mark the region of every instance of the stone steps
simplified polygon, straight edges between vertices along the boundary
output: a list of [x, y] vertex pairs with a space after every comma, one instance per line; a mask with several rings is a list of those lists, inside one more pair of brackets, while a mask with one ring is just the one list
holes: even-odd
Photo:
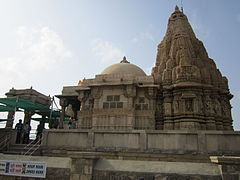
[[30, 145], [27, 147], [26, 148], [27, 144], [13, 144], [15, 145], [11, 145], [7, 151], [3, 151], [4, 154], [22, 155], [23, 155], [28, 151], [30, 150], [28, 149], [33, 149], [26, 155], [29, 155], [33, 150], [38, 149], [31, 155], [39, 155], [41, 154], [39, 149], [39, 145], [36, 145], [34, 148], [34, 144]]

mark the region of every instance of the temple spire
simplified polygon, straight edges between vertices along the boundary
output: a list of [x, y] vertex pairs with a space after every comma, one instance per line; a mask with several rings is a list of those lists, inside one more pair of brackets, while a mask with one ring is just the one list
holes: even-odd
[[232, 122], [230, 100], [232, 96], [229, 91], [226, 77], [223, 77], [221, 73], [211, 58], [209, 58], [206, 50], [203, 44], [195, 35], [186, 15], [176, 6], [175, 10], [171, 15], [169, 19], [166, 35], [158, 46], [158, 49], [155, 68], [153, 66], [152, 74], [156, 83], [160, 85], [161, 90], [159, 91], [163, 96], [159, 103], [160, 105], [162, 102], [163, 112], [156, 119], [161, 119], [163, 116], [164, 129], [185, 129], [208, 130], [232, 130]]
[[178, 6], [176, 4], [175, 11], [180, 11]]

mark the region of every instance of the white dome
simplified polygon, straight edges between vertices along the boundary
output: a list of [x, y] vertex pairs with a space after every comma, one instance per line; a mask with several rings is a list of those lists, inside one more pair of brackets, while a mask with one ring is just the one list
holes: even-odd
[[126, 57], [124, 57], [122, 61], [120, 63], [114, 64], [106, 68], [101, 74], [129, 74], [137, 76], [146, 76], [145, 72], [139, 67], [133, 64], [130, 64], [126, 59]]

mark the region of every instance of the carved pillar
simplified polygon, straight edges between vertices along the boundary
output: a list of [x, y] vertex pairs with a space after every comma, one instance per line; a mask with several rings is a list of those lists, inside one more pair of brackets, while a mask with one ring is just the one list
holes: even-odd
[[[173, 101], [173, 105], [172, 109], [173, 109], [174, 118], [178, 117], [181, 111], [180, 108], [180, 98], [178, 94], [174, 93]], [[180, 129], [180, 122], [175, 120], [174, 120], [175, 121], [174, 124], [174, 129], [176, 130]]]
[[148, 122], [147, 127], [144, 128], [151, 129], [157, 129], [155, 128], [156, 126], [155, 119], [156, 105], [156, 101], [157, 89], [152, 87], [148, 87], [147, 90], [146, 92], [145, 90], [145, 97], [147, 97], [149, 101], [149, 108], [148, 110], [153, 112], [154, 113], [149, 113], [148, 116], [149, 121]]
[[205, 99], [204, 97], [205, 103], [204, 101], [205, 116], [207, 117], [206, 122], [206, 129], [209, 130], [216, 130], [216, 124], [215, 120], [213, 116], [213, 103], [211, 97], [209, 95], [205, 95]]
[[15, 112], [13, 111], [9, 112], [8, 113], [7, 119], [9, 120], [7, 120], [5, 128], [8, 129], [12, 129], [13, 127]]
[[159, 89], [157, 92], [156, 99], [156, 106], [155, 119], [156, 123], [155, 121], [155, 126], [157, 130], [163, 130], [164, 125], [163, 114], [163, 98], [162, 93]]
[[78, 94], [78, 100], [80, 101], [81, 107], [80, 105], [80, 110], [78, 114], [78, 127], [81, 129], [91, 129], [92, 127], [92, 113], [88, 113], [92, 111], [92, 103], [91, 105], [86, 103], [87, 99], [89, 103], [90, 98], [89, 100], [90, 95], [90, 91], [80, 91], [78, 92], [79, 96]]
[[68, 103], [67, 99], [63, 98], [60, 99], [61, 112], [60, 116], [59, 129], [63, 129], [63, 124], [65, 117], [65, 110], [68, 104]]
[[25, 111], [24, 112], [24, 123], [25, 125], [27, 121], [30, 125], [31, 121], [31, 118], [34, 113], [33, 112]]
[[223, 130], [223, 121], [222, 116], [221, 105], [219, 101], [219, 96], [214, 96], [213, 99], [213, 110], [215, 118], [216, 124], [216, 129], [219, 130]]
[[84, 127], [83, 120], [83, 113], [81, 112], [85, 109], [83, 109], [85, 105], [84, 94], [84, 92], [80, 92], [79, 97], [78, 95], [78, 99], [81, 103], [80, 108], [78, 115], [78, 127], [82, 129], [84, 128], [83, 125]]
[[[127, 108], [132, 110], [134, 107], [133, 102], [134, 104], [134, 99], [136, 96], [136, 87], [133, 85], [127, 85], [125, 90], [124, 92], [124, 96], [128, 98], [128, 106]], [[129, 129], [133, 129], [135, 124], [136, 124], [135, 121], [135, 115], [133, 110], [131, 114], [130, 112], [127, 117], [128, 130]]]
[[223, 95], [223, 98], [221, 100], [222, 113], [223, 117], [223, 126], [224, 130], [233, 130], [232, 122], [231, 109], [232, 108], [229, 101], [230, 101], [228, 97], [226, 96], [228, 95]]
[[164, 91], [163, 96], [163, 107], [164, 113], [163, 111], [164, 115], [163, 114], [164, 121], [164, 130], [173, 130], [174, 128], [174, 122], [172, 118], [172, 93], [168, 91]]

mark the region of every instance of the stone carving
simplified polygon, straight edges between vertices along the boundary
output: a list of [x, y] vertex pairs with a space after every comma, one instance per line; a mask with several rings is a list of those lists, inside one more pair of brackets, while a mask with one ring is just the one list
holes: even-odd
[[99, 99], [102, 95], [102, 89], [100, 88], [93, 88], [92, 92], [91, 93], [92, 97], [95, 99]]
[[[152, 74], [154, 77], [155, 83], [159, 84], [163, 102], [167, 102], [164, 106], [164, 112], [163, 119], [164, 123], [173, 122], [175, 123], [174, 127], [188, 129], [186, 128], [195, 129], [204, 129], [211, 119], [215, 117], [219, 119], [216, 121], [220, 124], [224, 121], [223, 118], [227, 118], [231, 125], [231, 114], [229, 102], [232, 97], [229, 91], [226, 77], [223, 77], [212, 59], [208, 57], [207, 52], [202, 42], [196, 38], [191, 26], [188, 21], [187, 16], [177, 8], [176, 8], [170, 17], [168, 22], [168, 26], [166, 34], [163, 40], [158, 46], [155, 66], [152, 70]], [[186, 97], [180, 101], [186, 107], [184, 108], [180, 105], [176, 97], [178, 93], [183, 93], [185, 92], [198, 95], [195, 97]], [[187, 112], [188, 118], [194, 120], [191, 122], [185, 123], [185, 112]], [[173, 110], [174, 114], [169, 118], [170, 108], [169, 104], [173, 106]], [[220, 103], [217, 96], [225, 98]], [[169, 93], [173, 96], [172, 100], [169, 100]], [[194, 122], [201, 121], [201, 126]], [[228, 124], [225, 129], [231, 128]], [[214, 127], [215, 119], [212, 125]], [[207, 123], [205, 119], [209, 119]], [[194, 126], [189, 125], [194, 123]]]
[[204, 103], [205, 107], [205, 112], [210, 113], [212, 113], [212, 106], [213, 108], [211, 98], [208, 96], [206, 96], [205, 101], [205, 105]]
[[126, 88], [124, 94], [126, 97], [135, 97], [136, 95], [136, 87], [132, 85], [130, 85], [126, 86]]
[[[213, 60], [209, 58], [202, 42], [197, 39], [191, 27], [185, 14], [178, 10], [176, 10], [169, 19], [168, 27], [166, 35], [163, 40], [158, 47], [158, 51], [156, 63], [155, 67], [153, 69], [152, 74], [156, 77], [156, 81], [162, 82], [166, 79], [171, 80], [183, 79], [182, 78], [186, 81], [193, 81], [204, 82], [214, 85], [219, 86], [226, 83], [220, 72], [217, 68]], [[211, 72], [211, 78], [209, 78], [209, 73], [207, 72]], [[162, 79], [158, 77], [164, 77]], [[175, 76], [178, 79], [174, 79]]]
[[186, 99], [185, 102], [185, 107], [187, 112], [193, 112], [193, 99]]
[[164, 103], [164, 111], [165, 115], [171, 115], [171, 103]]
[[219, 116], [221, 116], [221, 105], [218, 99], [216, 98], [214, 102], [214, 104], [213, 109], [215, 114]]
[[174, 106], [173, 104], [174, 109], [174, 113], [178, 113], [179, 111], [179, 101], [174, 101]]

